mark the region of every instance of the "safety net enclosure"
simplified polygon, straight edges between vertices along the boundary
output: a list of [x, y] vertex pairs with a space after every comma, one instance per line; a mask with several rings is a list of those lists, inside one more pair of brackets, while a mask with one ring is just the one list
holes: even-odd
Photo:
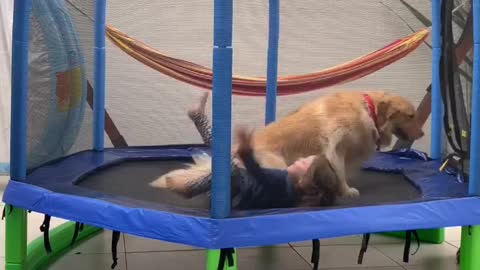
[[[474, 39], [480, 39], [480, 0], [407, 1], [339, 0], [263, 1], [202, 0], [193, 2], [76, 0], [15, 0], [12, 82], [11, 179], [4, 195], [7, 239], [6, 270], [44, 268], [77, 241], [86, 239], [100, 228], [113, 230], [113, 267], [117, 264], [116, 245], [120, 232], [208, 249], [208, 269], [236, 268], [235, 248], [268, 245], [313, 239], [312, 263], [318, 269], [318, 239], [355, 234], [364, 234], [361, 256], [365, 252], [370, 233], [406, 231], [406, 246], [404, 260], [408, 261], [410, 240], [418, 231], [430, 229], [430, 237], [420, 233], [420, 239], [438, 243], [443, 239], [441, 227], [466, 225], [462, 240], [461, 269], [478, 269], [480, 262], [473, 254], [479, 249], [480, 204], [477, 166], [463, 167], [464, 160], [478, 163], [478, 104], [477, 84], [473, 71], [480, 63], [472, 58]], [[418, 105], [419, 119], [427, 136], [415, 142], [397, 141], [385, 152], [378, 152], [352, 182], [363, 194], [358, 198], [343, 200], [330, 207], [236, 210], [230, 208], [230, 150], [232, 125], [244, 124], [260, 127], [286, 115], [314, 97], [345, 90], [383, 89], [404, 96]], [[187, 200], [167, 191], [154, 190], [148, 183], [163, 174], [192, 162], [192, 156], [202, 151], [213, 155], [213, 183], [210, 195]], [[204, 91], [213, 91], [213, 104], [208, 112], [213, 118], [213, 148], [205, 147], [186, 112]], [[26, 247], [26, 210], [45, 214], [44, 237]], [[446, 162], [441, 137], [448, 136], [449, 151], [460, 157], [459, 167]], [[73, 221], [49, 232], [50, 217], [59, 217]]]

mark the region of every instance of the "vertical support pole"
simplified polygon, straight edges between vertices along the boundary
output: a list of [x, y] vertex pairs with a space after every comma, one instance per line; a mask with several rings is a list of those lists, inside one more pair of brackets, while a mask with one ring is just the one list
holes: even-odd
[[[230, 164], [231, 158], [231, 129], [232, 107], [232, 66], [233, 62], [232, 41], [233, 15], [233, 0], [214, 0], [214, 29], [213, 64], [212, 125], [212, 175], [213, 179], [211, 193], [211, 216], [218, 219], [227, 218], [230, 214], [230, 192], [231, 170]], [[207, 253], [207, 269], [211, 269], [218, 265], [219, 254], [219, 250], [209, 250]]]
[[227, 218], [230, 214], [230, 186], [231, 170], [230, 166], [231, 156], [231, 127], [232, 105], [232, 35], [233, 13], [233, 0], [214, 0], [214, 37], [213, 60], [213, 83], [212, 138], [212, 172], [213, 178], [211, 200], [211, 213], [213, 218]]
[[[479, 182], [480, 170], [480, 139], [477, 137], [480, 136], [480, 50], [480, 0], [473, 0], [472, 10], [473, 14], [473, 48], [474, 52], [473, 67], [472, 103], [471, 134], [471, 147], [470, 151], [471, 157], [470, 162], [469, 193], [476, 196], [480, 195], [480, 186]], [[460, 266], [460, 270], [469, 270], [480, 269], [480, 257], [476, 254], [480, 254], [480, 226], [474, 226], [470, 227], [462, 227]]]
[[480, 195], [480, 137], [479, 139], [480, 133], [480, 0], [473, 0], [473, 36], [474, 42], [473, 47], [474, 51], [473, 68], [472, 102], [471, 135], [471, 147], [470, 151], [471, 157], [469, 189], [469, 193], [473, 195]]
[[441, 86], [440, 75], [440, 63], [442, 51], [441, 26], [441, 0], [433, 0], [432, 3], [432, 100], [431, 111], [432, 117], [431, 124], [432, 122], [431, 135], [431, 157], [435, 159], [441, 159], [442, 155], [442, 140], [443, 130], [442, 113], [443, 115], [442, 106]]
[[[27, 161], [27, 126], [28, 104], [28, 66], [30, 23], [31, 0], [15, 0], [14, 7], [12, 57], [12, 69], [11, 104], [12, 108], [11, 115], [11, 135], [10, 142], [11, 146], [10, 157], [10, 174], [12, 181], [24, 181], [26, 177]], [[5, 269], [10, 270], [19, 270], [24, 268], [26, 256], [27, 236], [27, 218], [25, 210], [16, 208], [6, 216], [6, 239], [5, 243], [6, 249], [6, 260]]]
[[94, 79], [94, 104], [93, 108], [94, 118], [94, 124], [93, 131], [94, 143], [93, 148], [97, 151], [103, 151], [104, 147], [104, 137], [105, 115], [105, 70], [106, 66], [105, 62], [106, 16], [106, 0], [96, 0], [95, 9], [95, 56]]
[[269, 0], [269, 33], [268, 48], [267, 71], [267, 81], [266, 100], [265, 123], [267, 125], [272, 122], [276, 120], [276, 105], [277, 91], [278, 69], [278, 59], [279, 37], [280, 15], [280, 5], [279, 0]]

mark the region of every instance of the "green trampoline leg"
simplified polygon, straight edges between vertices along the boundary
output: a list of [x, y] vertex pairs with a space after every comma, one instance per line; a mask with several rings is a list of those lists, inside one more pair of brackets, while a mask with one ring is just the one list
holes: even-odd
[[480, 254], [480, 226], [473, 226], [471, 227], [462, 227], [461, 247], [460, 266], [460, 270], [473, 270], [480, 269], [480, 256], [477, 255]]
[[[220, 250], [208, 250], [207, 253], [207, 270], [217, 270], [220, 256]], [[224, 268], [226, 270], [237, 270], [237, 251], [236, 249], [233, 258], [234, 256], [234, 265], [231, 267], [230, 268], [227, 264]]]
[[10, 208], [7, 204], [5, 211], [6, 211], [5, 246], [5, 270], [24, 270], [25, 266], [27, 250], [27, 215], [26, 210], [18, 208], [12, 208], [10, 213]]

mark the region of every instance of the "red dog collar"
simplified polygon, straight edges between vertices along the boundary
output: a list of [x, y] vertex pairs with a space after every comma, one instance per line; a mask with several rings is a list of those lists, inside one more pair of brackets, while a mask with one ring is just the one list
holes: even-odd
[[[374, 103], [371, 97], [367, 94], [363, 94], [364, 98], [367, 108], [368, 112], [374, 123], [378, 133], [379, 133], [379, 128], [377, 119], [377, 115]], [[376, 142], [377, 146], [377, 150], [380, 150], [379, 141]]]

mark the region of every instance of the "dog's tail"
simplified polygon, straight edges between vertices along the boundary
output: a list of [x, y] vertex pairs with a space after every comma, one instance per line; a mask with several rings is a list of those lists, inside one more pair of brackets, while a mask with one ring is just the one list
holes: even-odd
[[211, 157], [204, 153], [202, 154], [192, 156], [194, 163], [192, 164], [188, 164], [188, 167], [183, 169], [179, 169], [169, 172], [150, 183], [151, 187], [162, 189], [168, 189], [185, 197], [190, 198], [208, 191], [211, 185]]

